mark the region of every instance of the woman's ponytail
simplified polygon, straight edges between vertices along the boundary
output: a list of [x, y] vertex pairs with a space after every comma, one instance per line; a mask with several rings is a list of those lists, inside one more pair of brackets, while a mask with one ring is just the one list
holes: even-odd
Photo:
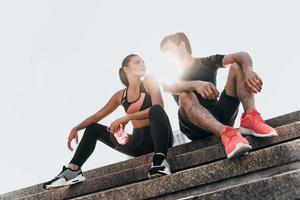
[[129, 62], [132, 57], [139, 56], [135, 54], [131, 54], [127, 56], [123, 59], [121, 67], [119, 70], [119, 76], [122, 83], [127, 87], [129, 86], [128, 78], [126, 72], [125, 74], [124, 67], [126, 67], [127, 66]]
[[120, 69], [119, 67], [119, 76], [122, 83], [127, 87], [129, 86], [127, 85], [129, 85], [127, 76], [122, 66]]

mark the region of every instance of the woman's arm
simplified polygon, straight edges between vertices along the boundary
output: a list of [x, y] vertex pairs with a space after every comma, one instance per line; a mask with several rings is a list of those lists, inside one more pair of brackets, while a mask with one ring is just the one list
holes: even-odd
[[91, 116], [86, 119], [76, 126], [74, 127], [77, 131], [81, 130], [85, 128], [92, 123], [97, 122], [101, 120], [107, 116], [111, 113], [121, 104], [121, 100], [123, 92], [123, 90], [120, 90], [112, 96], [109, 100], [101, 109]]
[[118, 91], [120, 92], [115, 93], [105, 105], [97, 112], [83, 121], [72, 129], [68, 137], [67, 144], [68, 147], [72, 152], [73, 150], [71, 143], [74, 138], [75, 140], [78, 145], [78, 131], [85, 128], [91, 124], [95, 122], [97, 122], [104, 118], [115, 110], [121, 103], [121, 99], [123, 92], [123, 90]]

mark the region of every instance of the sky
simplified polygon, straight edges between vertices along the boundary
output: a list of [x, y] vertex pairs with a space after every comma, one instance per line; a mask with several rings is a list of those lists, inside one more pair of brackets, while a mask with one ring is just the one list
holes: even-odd
[[[123, 88], [118, 76], [118, 70], [124, 57], [131, 53], [136, 53], [144, 59], [148, 72], [154, 74], [160, 82], [174, 77], [175, 68], [160, 51], [159, 44], [164, 35], [184, 31], [192, 43], [193, 56], [197, 57], [246, 51], [252, 56], [254, 69], [264, 81], [263, 92], [255, 96], [257, 108], [266, 119], [290, 112], [299, 110], [300, 95], [299, 90], [299, 54], [300, 50], [299, 1], [254, 0], [248, 1], [229, 0], [225, 1], [212, 0], [208, 1], [194, 0], [180, 1], [176, 0], [152, 1], [140, 0], [112, 0], [108, 1], [94, 0], [0, 0], [0, 118], [1, 124], [0, 155], [2, 179], [0, 183], [0, 194], [50, 180], [60, 172], [63, 165], [67, 165], [74, 153], [68, 150], [66, 144], [68, 136], [72, 128], [101, 108], [115, 92]], [[83, 171], [128, 159], [128, 157], [98, 142], [94, 152], [83, 167]], [[177, 107], [171, 95], [163, 93], [165, 108], [170, 118], [173, 130], [178, 130]], [[219, 91], [223, 91], [228, 69], [219, 69], [217, 78]], [[125, 114], [123, 108], [118, 108], [115, 112], [100, 122], [106, 125]], [[235, 125], [239, 126], [239, 116]], [[240, 115], [243, 111], [240, 106]], [[83, 130], [78, 135], [82, 136]]]

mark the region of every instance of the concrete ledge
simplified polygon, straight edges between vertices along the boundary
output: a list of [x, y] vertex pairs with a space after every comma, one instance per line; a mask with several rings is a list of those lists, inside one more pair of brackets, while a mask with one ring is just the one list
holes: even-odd
[[266, 123], [273, 127], [277, 127], [287, 124], [292, 123], [298, 121], [300, 121], [300, 110], [293, 112], [283, 115], [266, 120]]
[[281, 144], [264, 149], [253, 152], [246, 156], [233, 160], [227, 160], [229, 159], [222, 160], [202, 166], [178, 172], [171, 175], [158, 178], [157, 179], [149, 180], [100, 192], [77, 198], [75, 199], [140, 199], [151, 198], [186, 189], [205, 184], [215, 182], [220, 180], [245, 174], [259, 170], [271, 167], [293, 162], [300, 160], [300, 139], [297, 140]]
[[203, 185], [202, 185], [188, 189], [187, 189], [172, 193], [168, 193], [168, 194], [163, 196], [152, 198], [150, 199], [160, 200], [164, 200], [185, 199], [190, 199], [194, 197], [197, 197], [203, 194], [209, 193], [222, 190], [225, 188], [234, 187], [239, 185], [248, 183], [254, 180], [259, 180], [263, 178], [267, 178], [276, 175], [295, 170], [300, 169], [300, 161], [290, 163], [281, 165], [260, 170], [239, 176], [229, 178]]
[[204, 200], [233, 199], [254, 200], [280, 199], [284, 200], [291, 199], [300, 199], [300, 169], [295, 170], [287, 172], [281, 174], [266, 178], [253, 180], [253, 181], [232, 187], [225, 188], [221, 190], [208, 193], [200, 195], [196, 197], [190, 198], [185, 198], [183, 199], [196, 200]]
[[[59, 188], [54, 190], [48, 191], [43, 190], [40, 194], [36, 194], [37, 198], [41, 198], [41, 196], [45, 195], [49, 196], [49, 198], [54, 196], [60, 199], [64, 198], [68, 198], [75, 197], [81, 195], [99, 191], [107, 189], [140, 181], [147, 180], [147, 172], [150, 167], [150, 163], [133, 168], [130, 168], [125, 170], [99, 177], [87, 180], [80, 184], [71, 187]], [[173, 172], [175, 172], [189, 168], [197, 166], [202, 165], [222, 159], [226, 158], [223, 148], [222, 144], [217, 144], [205, 148], [183, 154], [178, 155], [174, 157], [168, 159]], [[271, 138], [265, 139], [250, 138], [250, 142], [253, 147], [253, 150], [277, 144], [291, 139], [300, 138], [300, 121], [295, 123], [291, 124], [278, 128], [278, 131], [280, 136]]]
[[[138, 166], [142, 166], [147, 168], [152, 159], [152, 153], [146, 155], [120, 162], [109, 165], [84, 172], [85, 176], [87, 180], [92, 179], [103, 176], [106, 177], [111, 173], [113, 178], [117, 174], [124, 173], [121, 171], [125, 171], [128, 173], [135, 173], [137, 172], [132, 172], [131, 168], [135, 168]], [[206, 138], [200, 141], [194, 141], [189, 143], [174, 147], [170, 148], [168, 157], [171, 164], [175, 169], [183, 169], [185, 168], [175, 163], [181, 163], [180, 160], [182, 158], [175, 155], [183, 154], [211, 146], [213, 146], [220, 143], [219, 138], [213, 136], [213, 137]], [[22, 198], [23, 197], [37, 193], [43, 192], [42, 184], [35, 185], [25, 188], [0, 195], [0, 199]], [[291, 113], [270, 119], [265, 121], [275, 127], [290, 123], [295, 121], [300, 120], [300, 111], [296, 111]], [[144, 180], [146, 175], [140, 176], [140, 173], [144, 173], [145, 169], [140, 172], [136, 174], [138, 178], [131, 181], [127, 179], [128, 183]], [[263, 139], [259, 140], [250, 138], [250, 143], [256, 142], [264, 144], [276, 141], [269, 141], [269, 139]], [[286, 130], [279, 128], [278, 131], [281, 132], [287, 131], [291, 133], [290, 127]], [[289, 140], [290, 133], [286, 136], [284, 136], [285, 140]], [[108, 184], [106, 188], [112, 187], [116, 186], [113, 184]], [[220, 154], [224, 157], [224, 152]], [[297, 125], [295, 125], [296, 130], [297, 129]]]
[[[124, 161], [116, 163], [102, 167], [91, 170], [85, 172], [85, 176], [88, 178], [92, 178], [104, 175], [111, 173], [115, 173], [115, 172], [145, 164], [146, 163], [150, 163], [152, 160], [152, 154], [148, 154], [139, 157]], [[211, 136], [198, 141], [194, 141], [181, 145], [170, 148], [168, 152], [168, 157], [172, 157], [176, 155], [192, 151], [219, 143], [221, 142], [218, 137]], [[276, 128], [293, 122], [300, 121], [300, 111], [296, 111], [283, 115], [266, 120], [266, 124], [267, 123]]]

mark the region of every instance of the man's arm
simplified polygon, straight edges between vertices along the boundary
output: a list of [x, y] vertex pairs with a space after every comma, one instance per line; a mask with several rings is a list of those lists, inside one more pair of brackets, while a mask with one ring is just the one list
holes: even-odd
[[197, 80], [198, 81], [177, 81], [173, 83], [163, 83], [164, 91], [171, 93], [174, 95], [178, 95], [183, 92], [191, 92], [195, 91], [201, 95], [204, 99], [217, 99], [218, 95], [219, 97], [219, 92], [215, 86], [215, 85], [209, 82]]
[[222, 62], [224, 67], [227, 67], [234, 63], [236, 63], [241, 67], [245, 80], [246, 87], [248, 88], [248, 91], [250, 91], [254, 93], [260, 92], [262, 88], [263, 83], [260, 77], [253, 71], [252, 60], [249, 54], [245, 52], [237, 52], [239, 53], [235, 53], [227, 55], [223, 58]]
[[224, 57], [222, 61], [224, 67], [229, 67], [231, 64], [236, 63], [240, 66], [241, 66], [242, 70], [244, 74], [248, 72], [248, 71], [252, 71], [252, 59], [248, 53], [244, 52], [236, 52], [238, 53], [229, 54], [225, 56]]
[[177, 95], [183, 92], [190, 92], [195, 91], [195, 86], [197, 81], [185, 81], [177, 80], [179, 81], [169, 82], [164, 82], [163, 84], [163, 88], [165, 92], [171, 93], [175, 95]]

